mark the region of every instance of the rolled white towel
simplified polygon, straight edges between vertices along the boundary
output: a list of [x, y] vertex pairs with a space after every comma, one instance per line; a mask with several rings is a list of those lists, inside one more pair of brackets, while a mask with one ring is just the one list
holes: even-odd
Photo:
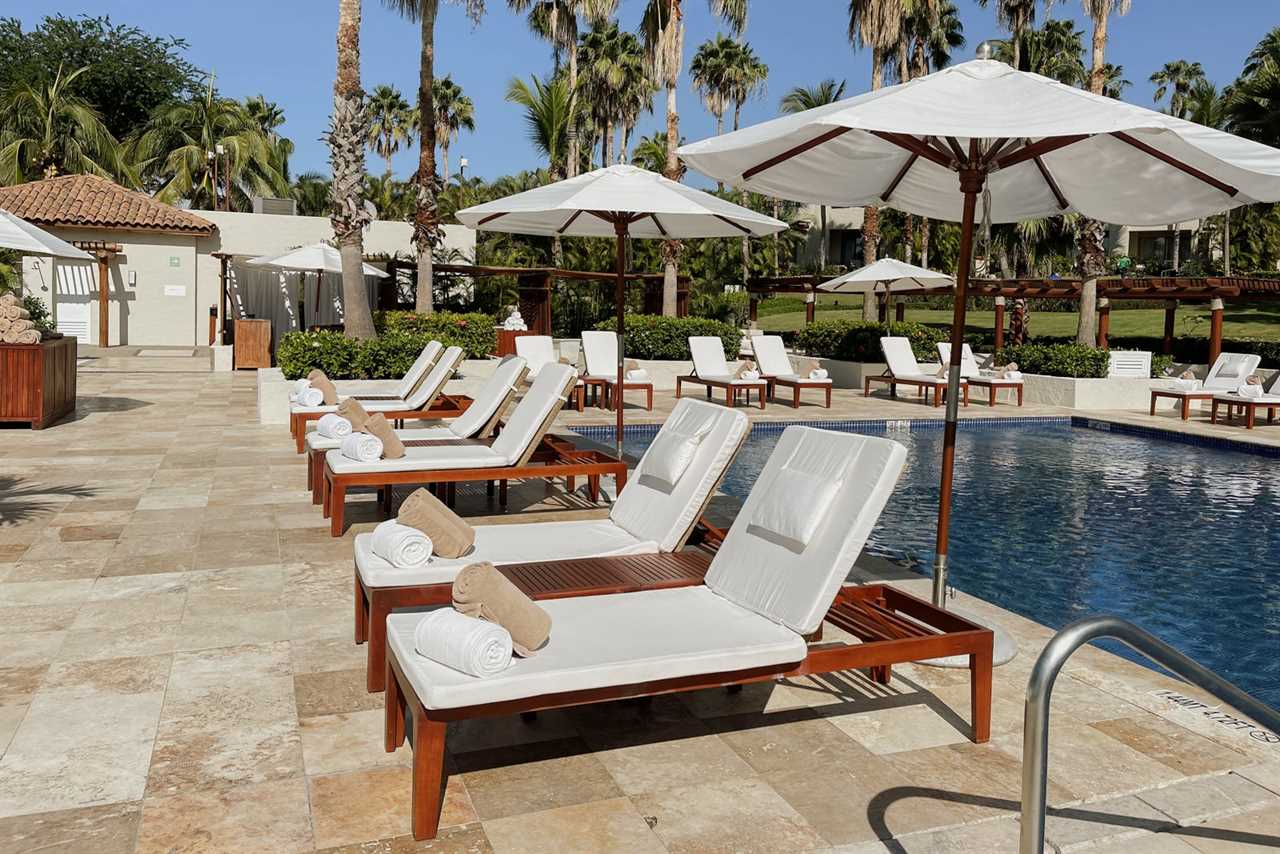
[[416, 626], [414, 634], [415, 650], [421, 655], [447, 667], [478, 678], [497, 675], [511, 665], [513, 651], [511, 635], [501, 625], [461, 614], [450, 607], [441, 607], [427, 614]]
[[381, 523], [372, 531], [371, 546], [373, 553], [395, 566], [404, 569], [423, 569], [429, 564], [433, 549], [433, 542], [427, 534], [416, 528], [401, 524], [393, 519]]
[[640, 368], [626, 371], [625, 380], [639, 382], [648, 380], [649, 376], [646, 369]]
[[1263, 389], [1261, 385], [1244, 383], [1240, 385], [1235, 391], [1239, 396], [1247, 398], [1258, 398], [1263, 396]]
[[290, 393], [290, 400], [296, 401], [302, 393], [311, 387], [311, 383], [309, 379], [305, 378], [300, 378], [293, 383]]
[[759, 380], [760, 376], [760, 372], [758, 370], [744, 371], [740, 377], [741, 379], [751, 381]]
[[299, 393], [295, 399], [295, 402], [302, 406], [313, 407], [322, 405], [324, 401], [324, 397], [323, 393], [320, 389], [312, 387], [308, 387]]
[[819, 368], [810, 371], [809, 376], [810, 379], [818, 380], [830, 378], [827, 369]]
[[334, 413], [328, 413], [319, 418], [317, 424], [317, 432], [324, 437], [331, 439], [342, 439], [352, 433], [352, 425], [349, 420]]
[[343, 455], [358, 462], [371, 462], [380, 459], [383, 451], [383, 445], [380, 439], [370, 434], [361, 432], [352, 432], [341, 440], [340, 450]]
[[1007, 380], [1021, 380], [1023, 376], [1022, 372], [1018, 371], [1006, 371], [1003, 378]]

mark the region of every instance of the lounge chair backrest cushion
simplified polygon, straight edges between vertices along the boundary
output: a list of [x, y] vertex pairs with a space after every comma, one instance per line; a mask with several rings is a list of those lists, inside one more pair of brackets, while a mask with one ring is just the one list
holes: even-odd
[[616, 332], [604, 330], [586, 330], [581, 333], [582, 345], [585, 356], [587, 374], [595, 376], [615, 376], [617, 371], [618, 348]]
[[567, 388], [572, 389], [570, 383], [576, 380], [576, 373], [571, 366], [555, 364], [544, 368], [514, 409], [501, 432], [491, 446], [493, 451], [505, 460], [507, 465], [515, 465], [530, 447], [541, 439], [549, 418], [559, 411], [567, 397]]
[[1208, 390], [1234, 390], [1256, 371], [1260, 363], [1260, 356], [1254, 354], [1224, 353], [1219, 355], [1206, 376], [1203, 387]]
[[786, 352], [783, 340], [780, 336], [768, 335], [756, 335], [751, 338], [752, 349], [761, 372], [767, 376], [784, 376], [794, 374], [794, 369]]
[[923, 373], [915, 357], [909, 340], [904, 337], [880, 337], [880, 344], [890, 373], [895, 376], [903, 376], [918, 375]]
[[536, 377], [544, 365], [558, 362], [552, 337], [543, 335], [535, 336], [520, 336], [515, 339], [516, 354], [526, 360], [528, 369], [528, 375], [531, 379]]
[[1110, 354], [1108, 377], [1133, 377], [1150, 378], [1152, 354], [1148, 351], [1124, 351], [1112, 350]]
[[446, 348], [441, 356], [411, 395], [405, 399], [409, 409], [427, 408], [442, 390], [447, 382], [452, 378], [463, 358], [464, 352], [460, 347], [452, 346]]
[[[962, 346], [961, 357], [961, 378], [967, 378], [980, 377], [980, 368], [970, 345], [966, 343]], [[943, 367], [949, 366], [951, 357], [951, 346], [949, 342], [939, 342], [937, 346]]]
[[[889, 439], [791, 425], [783, 433], [709, 568], [704, 583], [720, 596], [804, 635], [816, 630], [853, 565], [894, 488], [906, 459], [906, 448]], [[805, 545], [760, 526], [769, 522], [767, 509], [787, 502], [818, 518]], [[815, 494], [810, 485], [839, 483], [831, 496]], [[807, 492], [774, 494], [790, 485], [809, 487]]]
[[394, 393], [397, 397], [404, 399], [408, 397], [422, 380], [431, 366], [435, 363], [443, 349], [443, 345], [438, 340], [431, 340], [426, 345], [399, 384]]
[[694, 371], [697, 376], [707, 378], [723, 378], [729, 376], [730, 372], [725, 358], [723, 341], [717, 336], [691, 336], [688, 340], [694, 366]]
[[609, 519], [639, 539], [657, 542], [663, 551], [673, 551], [680, 547], [720, 482], [749, 431], [749, 420], [742, 411], [683, 397], [678, 402], [655, 438], [702, 435], [692, 459], [673, 485], [649, 474], [657, 462], [654, 444], [650, 446], [612, 506]]
[[519, 356], [508, 356], [500, 361], [490, 377], [476, 394], [470, 406], [460, 415], [448, 423], [449, 429], [460, 438], [472, 438], [477, 436], [493, 418], [499, 408], [510, 399], [511, 394], [519, 385], [525, 373], [526, 360]]

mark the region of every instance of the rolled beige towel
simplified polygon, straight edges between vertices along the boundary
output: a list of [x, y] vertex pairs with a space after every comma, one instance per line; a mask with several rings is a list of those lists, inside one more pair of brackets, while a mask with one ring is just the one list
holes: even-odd
[[13, 321], [11, 321], [6, 317], [0, 317], [0, 335], [10, 330], [10, 326]]
[[1262, 379], [1256, 375], [1251, 375], [1245, 379], [1245, 385], [1262, 385]]
[[745, 360], [735, 373], [734, 378], [737, 379], [742, 379], [748, 374], [756, 370], [754, 361], [749, 360]]
[[452, 598], [454, 609], [460, 613], [499, 624], [511, 634], [515, 654], [524, 657], [530, 656], [547, 642], [551, 629], [551, 616], [521, 591], [488, 561], [469, 565], [461, 570], [453, 583]]
[[25, 331], [18, 333], [16, 337], [15, 343], [20, 344], [39, 344], [41, 340], [41, 334], [38, 330], [30, 329]]
[[418, 529], [431, 539], [435, 553], [447, 558], [458, 558], [472, 549], [476, 534], [472, 527], [426, 489], [420, 487], [407, 497], [401, 506], [397, 518], [400, 524]]
[[0, 295], [0, 306], [19, 305], [22, 304], [17, 295], [11, 292]]
[[336, 388], [333, 383], [322, 375], [319, 378], [311, 380], [311, 388], [318, 390], [322, 393], [322, 399], [323, 405], [330, 406], [338, 404], [338, 397]]
[[35, 328], [34, 322], [28, 319], [9, 320], [9, 330], [16, 333], [30, 330]]
[[1196, 379], [1195, 375], [1192, 371], [1188, 369], [1183, 371], [1178, 378], [1184, 380], [1194, 380]]
[[318, 379], [328, 379], [326, 374], [321, 370], [317, 368], [313, 368], [307, 374], [306, 378], [313, 383]]
[[13, 304], [0, 306], [0, 315], [10, 320], [29, 319], [29, 313], [19, 305]]
[[338, 404], [337, 414], [346, 419], [350, 422], [354, 431], [363, 431], [370, 417], [368, 413], [357, 399], [348, 397]]
[[382, 459], [397, 459], [405, 456], [405, 446], [382, 413], [375, 413], [370, 415], [362, 430], [376, 437], [383, 443]]

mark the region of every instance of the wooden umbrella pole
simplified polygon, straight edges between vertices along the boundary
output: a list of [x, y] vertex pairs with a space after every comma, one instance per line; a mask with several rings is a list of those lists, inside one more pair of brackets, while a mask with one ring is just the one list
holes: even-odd
[[[973, 234], [977, 198], [986, 180], [986, 170], [969, 166], [960, 169], [960, 184], [964, 197], [961, 236], [957, 269], [951, 337], [943, 447], [933, 583], [933, 603], [939, 607], [945, 607], [947, 584], [949, 529], [951, 510], [960, 377], [965, 322], [967, 289], [973, 252]], [[971, 150], [970, 163], [976, 163], [977, 159]]]
[[624, 367], [624, 336], [626, 240], [629, 226], [625, 219], [619, 218], [614, 221], [616, 237], [616, 303], [617, 337], [617, 372], [614, 403], [616, 412], [616, 442], [618, 458], [622, 458], [624, 423], [623, 409]]

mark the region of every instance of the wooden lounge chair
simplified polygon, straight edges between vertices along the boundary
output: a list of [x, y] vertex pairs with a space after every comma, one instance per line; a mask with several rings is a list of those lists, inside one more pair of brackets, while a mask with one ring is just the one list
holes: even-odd
[[[492, 435], [523, 381], [527, 371], [525, 360], [518, 356], [509, 356], [500, 360], [493, 373], [476, 395], [471, 405], [455, 418], [434, 425], [398, 430], [396, 435], [409, 446], [449, 440], [486, 439]], [[313, 504], [321, 505], [325, 453], [340, 447], [341, 440], [329, 438], [315, 431], [305, 434], [308, 459], [308, 488], [312, 490]]]
[[723, 342], [718, 336], [691, 336], [688, 340], [695, 371], [688, 376], [676, 376], [676, 399], [682, 397], [682, 383], [699, 384], [705, 386], [707, 399], [711, 399], [712, 389], [723, 389], [725, 393], [725, 404], [732, 407], [740, 394], [745, 394], [747, 404], [750, 405], [750, 395], [753, 390], [757, 393], [760, 408], [765, 409], [765, 399], [769, 384], [765, 379], [741, 379], [732, 375], [726, 362]]
[[[891, 492], [907, 456], [904, 448], [891, 440], [791, 426], [786, 431], [706, 572], [704, 583], [654, 590], [545, 600], [541, 604], [552, 616], [551, 640], [532, 658], [518, 659], [496, 676], [476, 679], [417, 655], [412, 635], [422, 614], [400, 613], [388, 617], [385, 749], [398, 750], [412, 725], [412, 831], [417, 840], [436, 836], [445, 781], [444, 748], [448, 722], [867, 667], [879, 682], [888, 682], [893, 664], [948, 655], [968, 655], [971, 673], [972, 740], [986, 742], [990, 733], [992, 632], [887, 586], [841, 586]], [[807, 643], [825, 620], [857, 637], [861, 643]], [[670, 562], [679, 556], [655, 556]]]
[[[527, 381], [532, 382], [545, 365], [561, 363], [561, 359], [557, 353], [551, 336], [540, 335], [518, 336], [515, 340], [516, 354], [524, 358], [528, 365]], [[571, 403], [581, 413], [584, 408], [585, 386], [580, 378], [575, 387]]]
[[[581, 335], [586, 371], [583, 380], [586, 386], [604, 391], [603, 404], [606, 408], [616, 408], [623, 405], [623, 396], [617, 392], [618, 339], [614, 331], [586, 330]], [[624, 378], [623, 392], [631, 390], [644, 391], [646, 395], [646, 409], [651, 411], [653, 407], [653, 386], [650, 380], [628, 380]]]
[[[880, 344], [888, 366], [884, 375], [866, 377], [864, 383], [864, 397], [870, 395], [872, 382], [888, 384], [891, 397], [896, 397], [896, 386], [903, 385], [917, 387], [925, 396], [925, 402], [929, 403], [929, 392], [932, 391], [932, 404], [936, 407], [941, 405], [948, 386], [947, 378], [925, 373], [921, 370], [912, 350], [910, 342], [906, 337], [881, 337]], [[960, 384], [963, 403], [968, 406], [968, 383], [962, 378]]]
[[[449, 418], [459, 416], [471, 403], [470, 397], [443, 395], [443, 388], [455, 373], [465, 354], [461, 348], [453, 346], [447, 348], [410, 395], [404, 398], [387, 396], [356, 397], [367, 411], [383, 413], [390, 421], [428, 418]], [[336, 406], [303, 407], [295, 405], [291, 409], [291, 432], [294, 437], [297, 453], [305, 453], [305, 439], [309, 424], [328, 413], [336, 411]]]
[[799, 375], [795, 373], [781, 337], [772, 335], [753, 335], [751, 338], [752, 350], [762, 376], [769, 384], [768, 395], [770, 399], [775, 399], [776, 387], [780, 386], [792, 389], [792, 406], [799, 409], [801, 390], [806, 389], [815, 389], [825, 392], [825, 406], [830, 409], [833, 383], [829, 377], [818, 379]]
[[1150, 414], [1155, 415], [1158, 398], [1169, 398], [1179, 402], [1181, 420], [1189, 420], [1191, 401], [1211, 401], [1216, 394], [1225, 394], [1234, 390], [1256, 371], [1260, 363], [1260, 356], [1253, 354], [1221, 353], [1210, 368], [1203, 381], [1192, 381], [1192, 388], [1183, 388], [1178, 385], [1181, 381], [1175, 381], [1174, 387], [1156, 388], [1151, 389]]
[[1255, 397], [1247, 397], [1236, 392], [1219, 392], [1212, 397], [1211, 423], [1218, 423], [1220, 407], [1226, 407], [1226, 423], [1233, 424], [1237, 411], [1244, 417], [1246, 429], [1253, 429], [1256, 423], [1256, 416], [1259, 409], [1265, 410], [1268, 424], [1274, 423], [1276, 409], [1280, 408], [1280, 371], [1274, 375], [1262, 395]]
[[[682, 549], [749, 432], [749, 421], [742, 412], [686, 398], [678, 403], [613, 504], [607, 518], [475, 526], [475, 547], [460, 559], [433, 557], [428, 568], [410, 570], [397, 567], [372, 553], [372, 534], [362, 533], [355, 537], [356, 643], [368, 642], [367, 686], [371, 692], [384, 690], [386, 618], [393, 609], [450, 602], [452, 580], [465, 565], [484, 560], [496, 565], [677, 552]], [[587, 584], [595, 592], [619, 592], [621, 581], [611, 575]], [[697, 446], [689, 456], [686, 441]], [[700, 583], [700, 574], [687, 583]], [[662, 575], [654, 583], [666, 583]], [[677, 473], [681, 461], [687, 465]]]
[[[962, 349], [961, 375], [968, 385], [987, 389], [989, 406], [995, 407], [998, 391], [1007, 389], [1016, 391], [1017, 406], [1022, 406], [1024, 398], [1024, 386], [1021, 378], [1010, 379], [1001, 377], [983, 375], [970, 345], [966, 343]], [[950, 364], [951, 351], [949, 342], [939, 342], [937, 345], [942, 365], [946, 366]]]
[[331, 534], [336, 537], [343, 533], [345, 493], [352, 487], [376, 487], [382, 490], [385, 507], [390, 510], [391, 487], [401, 485], [455, 484], [462, 481], [500, 482], [499, 502], [505, 504], [507, 481], [529, 478], [564, 478], [586, 477], [594, 495], [601, 475], [614, 477], [619, 493], [626, 481], [626, 462], [598, 451], [579, 448], [568, 441], [544, 438], [571, 391], [577, 374], [570, 366], [556, 365], [544, 369], [515, 408], [497, 438], [490, 442], [479, 440], [440, 442], [406, 448], [404, 458], [359, 463], [334, 450], [326, 453], [322, 500], [325, 516], [331, 520]]

